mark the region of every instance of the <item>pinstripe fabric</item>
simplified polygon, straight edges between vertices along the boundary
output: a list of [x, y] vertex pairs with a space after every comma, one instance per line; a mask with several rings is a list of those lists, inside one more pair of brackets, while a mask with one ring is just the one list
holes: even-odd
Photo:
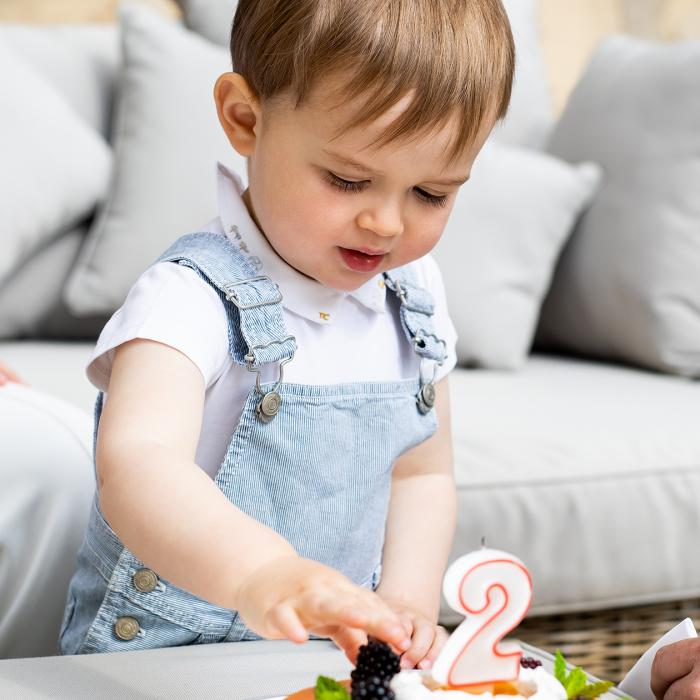
[[401, 302], [400, 313], [402, 325], [417, 354], [424, 358], [433, 360], [442, 365], [447, 355], [446, 343], [436, 335], [432, 320], [432, 316], [434, 312], [434, 304], [429, 293], [415, 284], [409, 268], [405, 267], [384, 273], [387, 286], [396, 293]]
[[[274, 301], [281, 299], [278, 287], [268, 278], [259, 278], [257, 273], [244, 254], [227, 237], [214, 233], [203, 232], [186, 235], [177, 240], [155, 262], [174, 261], [192, 268], [219, 293], [229, 318], [230, 355], [237, 364], [246, 364], [245, 356], [249, 350], [253, 358], [252, 367], [293, 357], [296, 348], [296, 341], [285, 333], [281, 304]], [[249, 309], [238, 307], [262, 304]], [[242, 281], [258, 278], [254, 283]], [[257, 348], [273, 342], [267, 347]]]
[[[299, 554], [336, 568], [361, 586], [376, 588], [380, 575], [382, 550], [391, 483], [391, 469], [398, 456], [428, 438], [436, 429], [435, 410], [423, 415], [417, 408], [416, 397], [421, 385], [421, 379], [329, 385], [280, 384], [275, 388], [282, 398], [278, 414], [269, 422], [260, 421], [255, 408], [272, 384], [262, 384], [259, 392], [251, 375], [251, 387], [244, 409], [214, 482], [235, 506], [285, 537]], [[233, 610], [215, 606], [161, 578], [153, 591], [141, 592], [134, 584], [134, 574], [146, 565], [124, 546], [104, 519], [96, 495], [87, 532], [78, 557], [78, 568], [71, 582], [59, 643], [62, 654], [128, 650], [258, 638]], [[227, 311], [231, 357], [241, 364], [252, 347], [270, 344], [255, 356], [255, 363], [283, 360], [296, 348], [295, 340], [288, 340], [277, 287], [266, 278], [235, 286], [235, 301], [228, 301], [232, 283], [258, 276], [238, 250], [218, 234], [201, 233], [184, 236], [158, 259], [189, 265], [219, 292]], [[436, 353], [435, 346], [422, 347], [413, 343], [418, 332], [431, 333], [432, 300], [403, 269], [392, 279], [401, 281], [406, 336], [424, 358]], [[139, 621], [137, 635], [126, 642], [115, 635], [115, 623], [125, 615]], [[102, 411], [102, 394], [98, 396], [95, 413], [95, 436]], [[236, 533], [215, 533], [211, 537], [236, 537]], [[250, 308], [244, 307], [262, 301], [268, 303]]]

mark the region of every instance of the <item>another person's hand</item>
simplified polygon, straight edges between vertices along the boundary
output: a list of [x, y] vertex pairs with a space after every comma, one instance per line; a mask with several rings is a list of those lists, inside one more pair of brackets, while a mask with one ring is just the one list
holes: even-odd
[[656, 654], [652, 665], [651, 680], [651, 689], [657, 700], [700, 700], [700, 638], [694, 638], [680, 641], [661, 648]]
[[22, 384], [26, 383], [9, 367], [9, 366], [0, 360], [0, 387], [10, 382], [14, 382]]
[[330, 637], [345, 653], [351, 662], [355, 663], [359, 646], [364, 643], [369, 635], [385, 641], [399, 654], [411, 646], [411, 640], [399, 617], [376, 593], [358, 586], [336, 570], [314, 561], [296, 556], [285, 556], [264, 565], [245, 580], [238, 591], [236, 607], [249, 628], [264, 637], [274, 639], [285, 638], [297, 643], [305, 642], [310, 634]]
[[427, 669], [431, 668], [449, 636], [444, 628], [435, 624], [420, 611], [403, 602], [390, 599], [386, 601], [389, 606], [399, 617], [404, 628], [411, 639], [411, 645], [403, 654], [401, 660], [401, 667]]

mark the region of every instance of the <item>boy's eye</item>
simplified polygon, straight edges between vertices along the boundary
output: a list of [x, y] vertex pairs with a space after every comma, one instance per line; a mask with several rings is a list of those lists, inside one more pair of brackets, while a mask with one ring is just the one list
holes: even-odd
[[360, 192], [364, 187], [365, 181], [348, 181], [341, 178], [329, 171], [327, 175], [326, 180], [332, 185], [344, 191]]
[[[339, 177], [332, 172], [328, 171], [325, 179], [333, 186], [343, 191], [358, 192], [362, 191], [368, 181], [349, 181]], [[424, 202], [433, 206], [443, 207], [447, 204], [448, 195], [433, 195], [417, 187], [414, 190], [419, 199]]]
[[424, 201], [434, 206], [442, 207], [446, 205], [447, 201], [447, 195], [432, 195], [419, 188], [414, 188], [419, 197]]

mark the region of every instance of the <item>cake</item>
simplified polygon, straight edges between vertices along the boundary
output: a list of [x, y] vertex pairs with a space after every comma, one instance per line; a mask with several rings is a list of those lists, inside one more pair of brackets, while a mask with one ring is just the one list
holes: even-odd
[[361, 647], [356, 669], [351, 674], [352, 678], [339, 682], [319, 675], [316, 687], [307, 689], [288, 696], [287, 700], [505, 700], [529, 699], [534, 700], [565, 700], [575, 698], [594, 700], [604, 694], [613, 684], [608, 682], [588, 683], [585, 673], [578, 667], [569, 671], [563, 657], [558, 651], [553, 673], [548, 672], [537, 659], [529, 657], [521, 657], [519, 678], [510, 682], [500, 682], [484, 686], [472, 686], [461, 688], [453, 688], [442, 686], [433, 680], [429, 671], [399, 669], [399, 657], [392, 652], [386, 644], [372, 639], [368, 645]]
[[478, 698], [482, 700], [597, 700], [613, 685], [608, 682], [589, 683], [586, 673], [579, 667], [569, 669], [562, 655], [557, 651], [551, 673], [537, 659], [522, 657], [521, 647], [512, 641], [502, 641], [522, 620], [530, 606], [532, 595], [532, 582], [527, 568], [517, 557], [501, 550], [487, 549], [482, 541], [482, 548], [458, 558], [447, 569], [443, 582], [443, 595], [452, 609], [464, 616], [464, 620], [447, 639], [430, 670], [400, 670], [400, 658], [386, 643], [373, 639], [359, 649], [356, 667], [349, 680], [340, 682], [320, 675], [315, 687], [290, 696], [287, 700], [465, 700]]

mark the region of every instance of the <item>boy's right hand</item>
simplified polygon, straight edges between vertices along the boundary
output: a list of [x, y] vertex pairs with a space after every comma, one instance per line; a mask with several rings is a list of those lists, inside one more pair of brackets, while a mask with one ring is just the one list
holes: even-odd
[[311, 560], [292, 555], [279, 558], [265, 564], [250, 575], [238, 589], [237, 608], [247, 626], [261, 636], [273, 639], [285, 638], [297, 643], [305, 643], [310, 633], [331, 637], [354, 664], [359, 646], [371, 635], [388, 643], [400, 654], [411, 645], [411, 641], [399, 618], [376, 593], [358, 586], [336, 570]]

